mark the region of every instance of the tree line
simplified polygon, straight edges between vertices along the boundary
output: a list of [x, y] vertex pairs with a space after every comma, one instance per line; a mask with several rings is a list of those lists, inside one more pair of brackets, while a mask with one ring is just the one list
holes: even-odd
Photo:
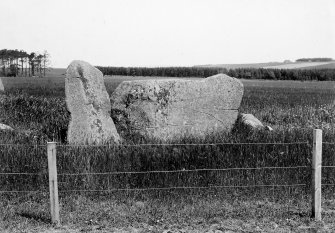
[[216, 74], [223, 73], [235, 78], [242, 79], [256, 79], [279, 80], [302, 80], [335, 81], [335, 69], [275, 69], [253, 68], [246, 68], [228, 69], [224, 68], [180, 67], [159, 67], [155, 68], [137, 67], [104, 67], [98, 66], [97, 68], [105, 75], [139, 76], [148, 76], [171, 77], [208, 77]]
[[301, 59], [297, 59], [296, 62], [330, 62], [334, 60], [331, 58], [299, 58]]
[[105, 75], [111, 75], [134, 76], [145, 76], [180, 77], [207, 77], [218, 73], [226, 73], [228, 69], [222, 68], [224, 69], [203, 68], [191, 67], [158, 67], [154, 68], [140, 67], [104, 67], [98, 66], [97, 68]]
[[2, 49], [0, 52], [0, 75], [3, 76], [45, 76], [46, 71], [50, 64], [50, 56], [46, 50], [42, 53], [34, 52], [28, 53], [23, 50], [18, 50]]

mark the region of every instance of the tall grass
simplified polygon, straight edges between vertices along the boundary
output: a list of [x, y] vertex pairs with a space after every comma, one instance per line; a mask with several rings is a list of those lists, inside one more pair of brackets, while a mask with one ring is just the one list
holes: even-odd
[[[58, 153], [58, 168], [60, 175], [60, 191], [72, 189], [110, 189], [147, 188], [179, 186], [193, 186], [206, 187], [211, 186], [262, 185], [302, 183], [308, 185], [310, 178], [310, 169], [267, 169], [263, 170], [187, 171], [197, 169], [212, 169], [295, 166], [309, 166], [311, 157], [311, 148], [307, 144], [287, 145], [219, 145], [213, 146], [199, 145], [185, 146], [181, 145], [167, 146], [132, 146], [141, 143], [161, 143], [158, 141], [138, 136], [131, 128], [114, 118], [118, 130], [125, 140], [124, 145], [115, 147], [73, 147], [66, 144], [66, 131], [70, 117], [65, 105], [64, 97], [58, 96], [29, 95], [24, 93], [8, 93], [0, 96], [0, 121], [16, 128], [15, 132], [0, 131], [0, 144], [19, 143], [27, 146], [0, 146], [0, 172], [31, 172], [41, 174], [36, 176], [17, 176], [0, 179], [2, 189], [38, 189], [47, 185], [45, 177], [46, 171], [46, 148], [35, 146], [54, 140], [59, 142]], [[265, 124], [273, 127], [275, 131], [251, 131], [241, 127], [238, 120], [231, 133], [218, 133], [202, 138], [181, 138], [172, 140], [168, 143], [180, 144], [185, 143], [270, 143], [312, 142], [312, 129], [317, 128], [324, 129], [324, 141], [335, 142], [334, 123], [335, 112], [333, 102], [335, 94], [331, 89], [310, 88], [254, 87], [249, 86], [245, 90], [240, 112], [253, 114]], [[324, 150], [324, 164], [335, 164], [333, 157], [334, 147], [327, 145]], [[182, 170], [177, 172], [100, 174], [92, 175], [80, 175], [76, 173], [100, 173], [153, 171], [155, 170], [165, 171]], [[327, 182], [332, 183], [335, 179], [330, 167], [324, 175]]]
[[[172, 143], [185, 142], [196, 142], [200, 143], [215, 142], [286, 142], [311, 140], [311, 130], [314, 128], [322, 128], [325, 132], [325, 137], [329, 140], [334, 140], [334, 128], [335, 110], [334, 105], [335, 93], [331, 90], [314, 89], [292, 88], [247, 87], [245, 92], [240, 109], [241, 113], [252, 113], [265, 124], [274, 128], [274, 132], [266, 132], [262, 131], [250, 132], [240, 128], [238, 123], [231, 134], [219, 133], [202, 138], [180, 138], [170, 142]], [[36, 96], [19, 93], [0, 95], [0, 116], [1, 122], [12, 126], [17, 129], [16, 133], [9, 133], [1, 131], [0, 143], [14, 142], [27, 143], [43, 143], [54, 140], [62, 143], [66, 143], [66, 133], [68, 125], [70, 119], [70, 115], [66, 108], [64, 97], [50, 97]], [[113, 111], [111, 111], [116, 127], [127, 143], [144, 143], [157, 142], [152, 140], [141, 137], [132, 130], [127, 124], [114, 117]]]
[[[306, 144], [223, 144], [221, 145], [170, 145], [142, 146], [117, 146], [113, 147], [105, 146], [94, 147], [61, 145], [57, 147], [57, 164], [59, 188], [60, 193], [76, 190], [97, 190], [104, 191], [120, 189], [126, 190], [133, 189], [153, 189], [181, 187], [199, 188], [223, 186], [231, 187], [251, 186], [250, 191], [265, 185], [272, 186], [279, 186], [297, 184], [304, 184], [308, 188], [310, 181], [310, 169], [300, 166], [310, 166], [311, 148]], [[1, 164], [0, 173], [26, 173], [13, 175], [3, 175], [0, 184], [2, 190], [45, 190], [48, 185], [46, 148], [39, 146], [0, 146], [0, 160]], [[260, 167], [279, 167], [277, 168], [253, 169]], [[299, 165], [300, 168], [291, 168]]]
[[[0, 106], [1, 110], [0, 114], [1, 122], [15, 127], [19, 139], [20, 138], [28, 138], [28, 143], [36, 144], [56, 140], [65, 142], [66, 138], [67, 125], [69, 124], [70, 115], [66, 108], [64, 97], [50, 97], [36, 96], [18, 93], [3, 95], [0, 98]], [[7, 137], [3, 136], [1, 139], [2, 143], [6, 143]], [[8, 133], [1, 132], [2, 136], [3, 135]]]

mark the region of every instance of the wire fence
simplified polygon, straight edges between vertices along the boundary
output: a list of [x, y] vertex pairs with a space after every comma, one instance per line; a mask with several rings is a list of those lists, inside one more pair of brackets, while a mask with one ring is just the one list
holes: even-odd
[[50, 211], [53, 223], [59, 223], [59, 210], [58, 193], [64, 194], [71, 193], [91, 193], [108, 194], [119, 192], [128, 194], [133, 193], [152, 192], [167, 193], [183, 191], [199, 194], [210, 194], [214, 193], [227, 194], [242, 194], [244, 198], [252, 196], [259, 198], [307, 198], [312, 204], [312, 216], [317, 220], [321, 220], [321, 195], [325, 198], [334, 198], [335, 180], [335, 143], [329, 142], [322, 142], [322, 131], [317, 129], [313, 131], [313, 144], [307, 142], [285, 143], [235, 143], [199, 144], [155, 144], [104, 146], [57, 145], [49, 142], [47, 146], [41, 145], [0, 145], [0, 195], [47, 193], [49, 187], [50, 199]]
[[322, 161], [322, 175], [321, 180], [323, 191], [323, 196], [328, 197], [334, 197], [335, 185], [335, 143], [331, 142], [323, 142]]
[[[173, 190], [188, 189], [192, 190], [254, 188], [304, 188], [299, 191], [308, 193], [311, 177], [311, 145], [305, 141], [295, 143], [249, 143], [185, 144], [156, 144], [105, 146], [85, 146], [57, 145], [57, 162], [59, 193], [74, 192], [104, 192], [127, 191]], [[0, 149], [0, 193], [31, 193], [48, 192], [48, 170], [46, 145], [27, 145], [1, 144]], [[333, 192], [335, 187], [335, 143], [323, 142], [322, 175], [322, 188], [329, 193]]]
[[[200, 190], [227, 190], [246, 189], [251, 190], [260, 189], [262, 193], [272, 189], [272, 194], [280, 194], [273, 189], [290, 192], [294, 189], [299, 190], [298, 194], [307, 194], [310, 187], [311, 173], [311, 145], [306, 142], [298, 142], [294, 143], [242, 143], [190, 144], [155, 144], [104, 146], [87, 146], [57, 145], [57, 165], [59, 193], [82, 192], [114, 192], [118, 191], [125, 192], [187, 190], [195, 191]], [[25, 193], [48, 192], [48, 170], [46, 145], [25, 146], [19, 145], [0, 145], [0, 193]], [[325, 179], [330, 185], [333, 181], [333, 177]]]
[[46, 155], [47, 151], [46, 149], [46, 145], [27, 145], [5, 144], [0, 144], [0, 193], [16, 193], [43, 192], [48, 190], [48, 174], [47, 159]]

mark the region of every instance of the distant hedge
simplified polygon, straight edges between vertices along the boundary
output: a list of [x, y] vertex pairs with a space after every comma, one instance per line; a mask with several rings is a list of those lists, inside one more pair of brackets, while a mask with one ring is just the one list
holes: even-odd
[[158, 67], [154, 68], [140, 67], [96, 67], [105, 75], [113, 75], [136, 76], [149, 76], [172, 77], [206, 77], [220, 73], [226, 73], [229, 71], [225, 68], [221, 69], [206, 68], [188, 67]]
[[98, 66], [97, 68], [105, 75], [112, 75], [135, 76], [148, 76], [171, 77], [206, 77], [214, 75], [219, 73], [223, 73], [235, 78], [244, 79], [256, 79], [279, 80], [302, 80], [335, 81], [335, 69], [274, 69], [252, 68], [239, 68], [235, 69], [217, 68], [191, 67], [159, 67], [155, 68], [137, 67], [102, 67]]
[[334, 60], [331, 58], [299, 58], [301, 59], [297, 59], [296, 62], [329, 62]]

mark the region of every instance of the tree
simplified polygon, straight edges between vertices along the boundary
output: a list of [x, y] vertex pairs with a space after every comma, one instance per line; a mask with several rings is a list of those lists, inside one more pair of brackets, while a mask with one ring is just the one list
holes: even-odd
[[9, 76], [19, 76], [17, 75], [25, 76], [29, 76], [34, 75], [38, 72], [40, 76], [45, 75], [46, 70], [50, 65], [50, 57], [49, 53], [45, 50], [42, 54], [35, 52], [29, 54], [23, 50], [19, 50], [15, 49], [15, 50], [2, 49], [0, 52], [0, 75]]
[[44, 77], [46, 76], [46, 70], [49, 70], [51, 65], [50, 56], [50, 54], [46, 51], [48, 50], [44, 50], [42, 58], [43, 67]]
[[36, 65], [35, 64], [38, 73], [39, 73], [40, 76], [42, 76], [42, 61], [43, 55], [36, 53], [37, 55], [35, 57], [34, 61]]
[[29, 54], [28, 57], [29, 69], [28, 67], [29, 71], [29, 76], [34, 76], [35, 74], [35, 65], [34, 63], [35, 53], [33, 52]]

